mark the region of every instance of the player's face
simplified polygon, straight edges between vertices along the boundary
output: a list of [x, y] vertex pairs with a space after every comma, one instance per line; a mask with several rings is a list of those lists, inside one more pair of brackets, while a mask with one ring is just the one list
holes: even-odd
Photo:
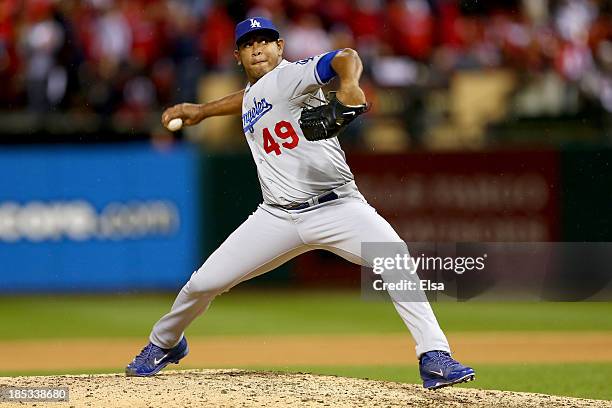
[[250, 82], [253, 83], [275, 68], [281, 61], [285, 42], [281, 39], [276, 40], [264, 35], [254, 35], [241, 44], [235, 52], [235, 57], [239, 64], [244, 66], [245, 72]]

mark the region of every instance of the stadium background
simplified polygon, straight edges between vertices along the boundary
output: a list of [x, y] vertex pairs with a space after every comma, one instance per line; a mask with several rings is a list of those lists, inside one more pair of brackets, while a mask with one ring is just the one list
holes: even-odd
[[[0, 3], [0, 338], [2, 374], [119, 372], [143, 344], [152, 324], [169, 308], [175, 292], [216, 246], [253, 211], [261, 197], [255, 171], [236, 117], [216, 118], [172, 135], [159, 125], [162, 108], [182, 101], [203, 102], [243, 87], [244, 79], [232, 59], [234, 24], [246, 16], [265, 15], [275, 19], [287, 42], [286, 59], [294, 60], [342, 47], [357, 48], [365, 63], [363, 86], [374, 109], [341, 140], [364, 196], [391, 222], [406, 241], [447, 242], [608, 242], [612, 233], [612, 149], [612, 5], [609, 1], [547, 0], [492, 2], [427, 0], [229, 1], [92, 1], [5, 0]], [[180, 367], [240, 367], [307, 371], [418, 382], [410, 337], [389, 304], [361, 301], [359, 294], [359, 269], [325, 253], [314, 251], [217, 299], [210, 312], [191, 327], [192, 354]], [[471, 386], [612, 399], [606, 378], [612, 374], [612, 305], [607, 302], [469, 302], [433, 304], [460, 360], [478, 368], [479, 380]], [[587, 267], [573, 270], [576, 280], [588, 282], [594, 272]]]

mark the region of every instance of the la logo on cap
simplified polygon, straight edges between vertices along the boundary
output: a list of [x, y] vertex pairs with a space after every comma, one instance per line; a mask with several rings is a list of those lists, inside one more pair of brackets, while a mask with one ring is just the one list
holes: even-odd
[[250, 22], [250, 27], [252, 28], [256, 28], [261, 27], [260, 21], [259, 23], [256, 19], [252, 19], [251, 17]]

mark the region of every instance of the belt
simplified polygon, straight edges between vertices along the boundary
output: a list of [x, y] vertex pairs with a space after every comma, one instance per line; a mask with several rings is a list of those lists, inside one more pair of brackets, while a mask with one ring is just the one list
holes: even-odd
[[315, 205], [320, 204], [338, 199], [340, 197], [333, 191], [327, 193], [320, 196], [315, 197], [305, 202], [300, 203], [291, 205], [284, 208], [291, 210], [300, 210], [308, 208]]

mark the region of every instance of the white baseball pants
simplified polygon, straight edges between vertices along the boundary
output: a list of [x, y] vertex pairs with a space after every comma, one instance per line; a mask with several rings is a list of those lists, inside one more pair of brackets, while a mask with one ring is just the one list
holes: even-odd
[[[345, 186], [338, 199], [301, 210], [290, 211], [262, 203], [250, 217], [237, 228], [191, 277], [178, 295], [170, 311], [155, 324], [150, 335], [150, 341], [161, 348], [172, 348], [181, 340], [184, 331], [194, 319], [205, 311], [217, 295], [227, 291], [239, 283], [270, 271], [302, 253], [315, 249], [326, 249], [358, 265], [367, 264], [361, 256], [361, 242], [401, 242], [400, 238], [387, 221], [380, 216], [366, 201], [352, 182]], [[450, 351], [447, 339], [440, 328], [429, 303], [423, 294], [424, 301], [414, 302], [393, 301], [394, 306], [415, 340], [417, 357], [426, 351], [437, 350]]]

